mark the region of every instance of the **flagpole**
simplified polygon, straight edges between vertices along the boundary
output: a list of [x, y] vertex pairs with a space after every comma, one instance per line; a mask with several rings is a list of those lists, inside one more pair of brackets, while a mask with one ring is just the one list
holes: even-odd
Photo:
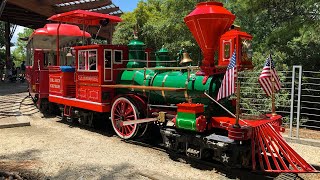
[[[240, 105], [240, 82], [238, 76], [239, 78], [239, 68], [238, 61], [236, 61], [236, 71], [237, 75], [236, 79], [237, 77], [236, 84], [237, 85], [236, 89], [237, 87], [236, 92], [236, 117], [234, 127], [236, 128], [240, 128], [239, 121]], [[237, 57], [238, 59], [236, 60], [239, 60], [239, 57]]]
[[277, 115], [275, 111], [275, 91], [274, 93], [275, 89], [275, 82], [274, 77], [271, 78], [272, 86], [272, 114], [270, 115], [274, 116]]
[[236, 94], [237, 97], [236, 102], [236, 120], [234, 126], [236, 128], [240, 128], [239, 122], [240, 106], [240, 81], [238, 80], [238, 76], [237, 78], [237, 87], [236, 91], [237, 89]]
[[273, 116], [277, 115], [275, 111], [275, 80], [273, 76], [272, 69], [272, 58], [270, 53], [269, 57], [270, 55], [270, 67], [271, 79], [271, 83], [272, 89], [271, 87], [272, 92], [271, 96], [272, 100], [271, 98], [272, 102], [272, 111], [271, 115]]

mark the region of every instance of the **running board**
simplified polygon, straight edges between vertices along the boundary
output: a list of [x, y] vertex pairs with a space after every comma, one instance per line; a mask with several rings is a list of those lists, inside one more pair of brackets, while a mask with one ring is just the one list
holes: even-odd
[[143, 119], [134, 120], [126, 121], [122, 121], [121, 120], [120, 125], [123, 126], [131, 125], [144, 123], [157, 121], [159, 119], [155, 118], [147, 118]]
[[[296, 152], [287, 144], [277, 129], [279, 127], [270, 123], [266, 123], [253, 128], [253, 137], [251, 142], [252, 148], [252, 166], [253, 170], [260, 170], [268, 172], [273, 172], [282, 173], [286, 172], [295, 173], [312, 173], [319, 172], [309, 164]], [[258, 160], [258, 165], [256, 162], [256, 157]]]

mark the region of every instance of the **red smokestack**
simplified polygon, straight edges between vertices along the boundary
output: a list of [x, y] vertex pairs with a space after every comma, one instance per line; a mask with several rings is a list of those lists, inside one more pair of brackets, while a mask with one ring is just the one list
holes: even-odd
[[233, 23], [235, 16], [223, 7], [223, 4], [218, 2], [204, 2], [197, 4], [196, 9], [184, 18], [184, 20], [200, 47], [202, 51], [204, 58], [202, 61], [201, 70], [202, 68], [202, 74], [209, 75], [214, 74], [214, 54], [217, 49], [219, 43], [219, 39], [221, 35], [227, 31]]

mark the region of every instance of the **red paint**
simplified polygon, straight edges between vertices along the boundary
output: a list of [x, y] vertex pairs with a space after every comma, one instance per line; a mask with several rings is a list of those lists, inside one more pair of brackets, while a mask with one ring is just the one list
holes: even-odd
[[201, 116], [197, 117], [196, 122], [196, 128], [198, 132], [204, 132], [206, 130], [207, 126], [207, 121], [205, 117], [206, 116], [200, 115]]
[[254, 128], [253, 129], [253, 136], [251, 141], [252, 149], [252, 169], [255, 170], [257, 169], [256, 163], [256, 156], [258, 156], [258, 160], [260, 169], [264, 171], [269, 172], [286, 173], [284, 172], [293, 173], [313, 173], [318, 171], [310, 165], [297, 153], [288, 145], [278, 131], [273, 127], [278, 124], [275, 120], [274, 122], [262, 124]]
[[49, 77], [49, 90], [50, 94], [51, 94], [59, 96], [75, 98], [75, 89], [74, 72], [63, 72], [61, 71], [59, 66], [51, 66], [53, 67], [49, 67], [50, 74]]
[[234, 125], [230, 125], [228, 128], [228, 136], [230, 139], [239, 140], [247, 140], [251, 138], [252, 136], [252, 127], [248, 126], [243, 126], [240, 128], [235, 128]]
[[205, 112], [204, 111], [204, 106], [203, 104], [187, 103], [179, 103], [181, 104], [177, 104], [178, 108], [177, 112], [191, 113], [196, 114]]
[[134, 107], [131, 106], [127, 101], [123, 100], [119, 100], [115, 102], [114, 107], [114, 113], [112, 118], [115, 129], [122, 137], [132, 136], [133, 133], [135, 133], [135, 131], [137, 124], [123, 126], [122, 127], [121, 122], [124, 121], [136, 120], [137, 118], [136, 116]]
[[48, 69], [44, 64], [44, 52], [41, 50], [34, 50], [34, 59], [32, 59], [33, 66], [27, 66], [26, 69], [26, 78], [28, 82], [28, 88], [29, 92], [34, 99], [36, 97], [41, 98], [47, 98], [49, 94], [49, 85], [48, 81], [49, 77], [48, 73]]
[[[237, 66], [240, 70], [245, 68], [249, 69], [253, 68], [252, 61], [244, 61], [241, 56], [242, 56], [242, 48], [241, 39], [251, 40], [252, 36], [245, 32], [238, 30], [232, 29], [223, 34], [220, 39], [220, 49], [218, 65], [221, 66], [228, 66], [229, 63], [233, 52], [236, 51], [236, 58]], [[230, 44], [230, 49], [229, 53], [231, 55], [227, 58], [224, 57], [225, 53], [224, 50], [225, 44]]]
[[203, 53], [204, 58], [202, 61], [201, 69], [204, 75], [212, 75], [214, 72], [214, 54], [217, 49], [219, 43], [219, 39], [221, 35], [229, 29], [235, 19], [235, 15], [234, 15], [224, 8], [222, 3], [216, 2], [202, 2], [197, 5], [196, 9], [183, 19], [189, 28], [200, 47]]
[[85, 109], [97, 112], [110, 112], [111, 107], [110, 104], [111, 103], [95, 103], [91, 101], [84, 101], [74, 98], [68, 98], [61, 96], [49, 95], [49, 101], [54, 103], [61, 104], [69, 106], [78, 108]]
[[49, 18], [48, 19], [48, 20], [62, 22], [66, 23], [79, 24], [89, 25], [94, 26], [99, 25], [101, 20], [103, 20], [108, 19], [111, 23], [115, 23], [120, 22], [123, 20], [119, 17], [106, 14], [99, 13], [83, 10], [75, 10], [73, 11], [67, 12], [54, 15]]
[[39, 49], [43, 49], [52, 50], [56, 51], [57, 46], [56, 43], [52, 43], [57, 41], [58, 33], [59, 35], [59, 41], [60, 47], [63, 46], [70, 41], [81, 40], [84, 34], [85, 38], [90, 38], [91, 36], [88, 32], [82, 31], [79, 27], [75, 25], [65, 24], [61, 24], [59, 28], [59, 33], [57, 30], [59, 24], [47, 24], [42, 28], [36, 29], [32, 34], [29, 41], [30, 43], [32, 39], [32, 48]]

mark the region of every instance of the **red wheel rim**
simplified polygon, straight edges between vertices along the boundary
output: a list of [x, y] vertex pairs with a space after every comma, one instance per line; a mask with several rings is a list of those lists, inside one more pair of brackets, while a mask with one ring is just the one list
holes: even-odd
[[137, 114], [135, 106], [127, 99], [125, 98], [118, 98], [113, 104], [111, 111], [111, 118], [113, 127], [116, 133], [121, 137], [125, 139], [127, 139], [131, 138], [136, 134], [137, 130], [137, 124], [131, 125], [121, 126], [121, 121], [127, 121], [136, 120], [137, 118]]

